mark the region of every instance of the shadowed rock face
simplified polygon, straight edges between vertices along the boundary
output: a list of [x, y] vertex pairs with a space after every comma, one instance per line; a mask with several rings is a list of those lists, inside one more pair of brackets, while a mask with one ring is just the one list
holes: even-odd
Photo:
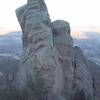
[[73, 100], [94, 100], [94, 94], [93, 90], [94, 92], [93, 85], [93, 81], [91, 75], [91, 73], [87, 70], [87, 66], [88, 66], [86, 62], [87, 62], [86, 58], [84, 57], [83, 53], [79, 47], [74, 47], [74, 64], [73, 62], [74, 68], [74, 74], [73, 89]]
[[18, 69], [18, 65], [20, 60], [19, 57], [14, 56], [7, 54], [0, 54], [0, 71], [4, 76], [9, 83], [10, 80], [14, 81], [14, 79], [16, 75]]
[[11, 100], [11, 98], [13, 98], [12, 100], [14, 99], [13, 97], [15, 90], [15, 80], [16, 74], [18, 70], [18, 66], [20, 59], [18, 57], [6, 54], [0, 54], [0, 100]]
[[1, 91], [7, 88], [6, 79], [6, 78], [2, 72], [0, 72], [0, 91]]
[[88, 64], [87, 69], [91, 74], [93, 82], [93, 86], [94, 90], [93, 93], [94, 91], [94, 98], [95, 100], [99, 100], [100, 98], [100, 66], [91, 61], [87, 59], [86, 60], [86, 61], [87, 66]]

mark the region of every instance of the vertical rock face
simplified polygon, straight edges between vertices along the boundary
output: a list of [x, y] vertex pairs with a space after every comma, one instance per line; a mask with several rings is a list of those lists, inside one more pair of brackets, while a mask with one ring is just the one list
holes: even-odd
[[52, 23], [51, 23], [47, 8], [44, 2], [44, 0], [28, 0], [27, 4], [20, 8], [16, 10], [16, 14], [21, 27], [23, 32], [23, 53], [22, 53], [20, 62], [19, 69], [16, 76], [16, 80], [15, 84], [18, 91], [23, 94], [27, 97], [26, 100], [94, 100], [94, 82], [91, 76], [91, 74], [87, 69], [88, 64], [84, 56], [81, 51], [78, 47], [73, 48], [73, 40], [71, 37], [70, 33], [71, 29], [70, 28], [69, 23], [66, 22], [62, 20], [58, 20]]
[[87, 69], [91, 74], [93, 82], [93, 87], [94, 89], [93, 93], [94, 91], [94, 100], [99, 100], [100, 98], [100, 66], [91, 61], [87, 59], [86, 62], [88, 66], [87, 65]]
[[[19, 21], [22, 28], [23, 34], [23, 53], [21, 58], [20, 67], [20, 68], [17, 74], [16, 81], [16, 86], [19, 90], [23, 90], [26, 89], [29, 93], [29, 95], [31, 90], [31, 93], [34, 93], [30, 96], [32, 96], [38, 100], [42, 100], [40, 99], [46, 100], [55, 97], [60, 98], [58, 97], [62, 98], [62, 94], [63, 78], [63, 70], [61, 67], [59, 62], [58, 61], [57, 51], [53, 48], [53, 36], [51, 28], [51, 24], [47, 9], [45, 4], [43, 0], [29, 0], [27, 4], [21, 8], [20, 7], [17, 11], [17, 16]], [[22, 13], [21, 15], [19, 14]], [[39, 95], [41, 96], [38, 96]]]
[[6, 79], [3, 73], [1, 71], [0, 73], [0, 92], [6, 88], [7, 88], [6, 81]]
[[57, 20], [51, 23], [47, 8], [44, 2], [44, 0], [28, 0], [27, 4], [20, 8], [16, 10], [16, 14], [21, 27], [23, 32], [23, 52], [20, 59], [17, 57], [9, 55], [6, 55], [0, 54], [0, 100], [100, 100], [100, 66], [97, 65], [84, 57], [83, 53], [79, 47], [73, 47], [73, 40], [70, 34], [71, 29], [70, 29], [70, 24], [62, 20]]
[[80, 48], [79, 47], [75, 47], [74, 50], [74, 64], [73, 62], [74, 66], [74, 74], [73, 89], [73, 100], [94, 100], [93, 93], [94, 89], [93, 88], [93, 81], [91, 75], [91, 74], [87, 69], [88, 64], [87, 66], [86, 61], [86, 60]]
[[73, 73], [72, 59], [73, 55], [73, 41], [70, 35], [70, 28], [69, 23], [66, 22], [62, 20], [58, 20], [52, 23], [53, 34], [53, 38], [54, 46], [58, 51], [59, 53], [59, 62], [60, 62], [63, 69], [63, 75], [64, 73], [63, 79], [64, 77], [63, 95], [69, 100], [70, 100], [72, 89]]
[[[45, 39], [44, 44], [48, 46], [52, 46], [52, 37], [50, 25], [50, 23], [51, 25], [50, 20], [47, 9], [46, 10], [46, 6], [43, 0], [30, 0], [30, 1], [28, 0], [28, 3], [22, 7], [16, 10], [16, 13], [20, 24], [23, 32], [23, 46], [26, 47], [32, 44], [33, 45], [37, 43], [38, 38], [42, 38], [44, 38], [39, 40], [41, 41]], [[40, 34], [40, 37], [39, 36]]]

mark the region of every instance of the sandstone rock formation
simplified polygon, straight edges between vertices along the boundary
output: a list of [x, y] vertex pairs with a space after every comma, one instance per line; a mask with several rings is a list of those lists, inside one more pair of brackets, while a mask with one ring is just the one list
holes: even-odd
[[62, 20], [57, 20], [53, 22], [51, 22], [44, 0], [28, 0], [27, 4], [20, 8], [16, 10], [16, 14], [19, 22], [22, 29], [23, 35], [22, 34], [23, 42], [23, 52], [20, 59], [19, 63], [19, 59], [12, 56], [7, 56], [1, 55], [0, 58], [0, 100], [99, 100], [100, 96], [100, 66], [98, 66], [94, 63], [85, 58], [83, 53], [79, 47], [74, 47], [73, 44], [73, 40], [71, 36], [71, 31], [69, 23]]
[[64, 77], [63, 75], [64, 79], [64, 84], [63, 84], [64, 86], [63, 91], [63, 95], [69, 100], [70, 100], [72, 89], [73, 73], [72, 58], [73, 60], [73, 41], [70, 35], [70, 28], [69, 23], [66, 22], [62, 20], [58, 20], [52, 23], [53, 36], [53, 40], [54, 46], [58, 51], [59, 53], [58, 57], [59, 55], [59, 61], [61, 64], [62, 69], [63, 67], [63, 71]]
[[15, 100], [17, 99], [13, 98], [15, 91], [15, 80], [16, 74], [18, 70], [18, 67], [20, 59], [18, 57], [7, 54], [0, 54], [0, 100], [11, 100], [11, 98]]
[[[23, 7], [18, 9], [17, 12], [18, 19], [22, 27], [23, 33], [23, 53], [20, 64], [20, 68], [17, 74], [16, 81], [16, 87], [21, 90], [25, 90], [24, 89], [28, 92], [29, 95], [31, 93], [29, 91], [33, 92], [33, 97], [39, 100], [43, 99], [44, 100], [49, 99], [55, 97], [59, 98], [64, 98], [62, 95], [63, 87], [64, 89], [63, 84], [64, 79], [63, 76], [63, 68], [62, 68], [58, 58], [58, 54], [56, 49], [54, 48], [53, 47], [53, 36], [51, 26], [51, 22], [48, 13], [47, 9], [43, 0], [29, 0], [27, 4]], [[33, 85], [31, 88], [30, 86], [31, 82]], [[21, 11], [23, 13], [20, 15]], [[36, 96], [39, 95], [40, 95], [41, 92], [41, 96]], [[33, 87], [34, 90], [32, 90], [32, 87]], [[29, 97], [31, 97], [30, 95]]]
[[[74, 67], [74, 80], [73, 85], [74, 83], [74, 87], [73, 91], [76, 87], [77, 90], [77, 88], [79, 89], [81, 85], [81, 89], [84, 93], [84, 99], [81, 99], [82, 100], [99, 100], [100, 98], [100, 66], [89, 60], [85, 57], [82, 51], [79, 47], [75, 47], [74, 50], [75, 54], [74, 52], [74, 65], [73, 63]], [[76, 95], [75, 100], [79, 99], [80, 100], [80, 98], [81, 97]]]
[[62, 20], [58, 20], [52, 23], [51, 22], [48, 13], [47, 8], [43, 0], [28, 0], [28, 3], [22, 7], [18, 9], [17, 9], [16, 13], [23, 32], [23, 53], [21, 57], [20, 63], [20, 67], [16, 77], [16, 86], [19, 91], [23, 92], [24, 91], [24, 89], [27, 94], [29, 100], [35, 99], [40, 100], [56, 100], [54, 99], [61, 100], [93, 100], [94, 98], [94, 92], [93, 81], [91, 75], [91, 73], [86, 69], [87, 64], [85, 62], [84, 55], [81, 54], [79, 49], [77, 47], [73, 48], [73, 40], [70, 35], [70, 28], [69, 23], [66, 22]]

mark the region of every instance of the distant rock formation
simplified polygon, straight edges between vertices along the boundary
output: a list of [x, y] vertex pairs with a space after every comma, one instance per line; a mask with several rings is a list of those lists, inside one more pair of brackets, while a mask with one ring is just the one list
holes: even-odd
[[23, 35], [22, 34], [23, 40], [23, 52], [20, 58], [21, 59], [16, 58], [12, 56], [0, 56], [0, 100], [99, 100], [100, 96], [100, 66], [99, 66], [85, 58], [83, 53], [79, 47], [74, 47], [73, 44], [73, 40], [71, 36], [71, 31], [69, 23], [62, 20], [57, 20], [53, 22], [51, 22], [44, 0], [28, 0], [27, 4], [20, 8], [16, 10], [16, 14], [19, 22], [22, 29]]

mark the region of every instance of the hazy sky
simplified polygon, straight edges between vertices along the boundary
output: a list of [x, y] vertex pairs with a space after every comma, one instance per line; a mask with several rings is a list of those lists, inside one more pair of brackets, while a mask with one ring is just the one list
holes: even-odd
[[[75, 25], [76, 26], [82, 26], [86, 27], [90, 26], [94, 27], [92, 26], [100, 26], [100, 0], [45, 0], [45, 1], [47, 4], [50, 16], [52, 20], [52, 21], [58, 19], [62, 19], [68, 21], [71, 25], [74, 30]], [[8, 27], [13, 28], [11, 27], [18, 29], [19, 29], [19, 25], [16, 18], [15, 13], [15, 9], [19, 7], [27, 2], [27, 0], [1, 0], [0, 3], [0, 27], [1, 29], [4, 28]]]

